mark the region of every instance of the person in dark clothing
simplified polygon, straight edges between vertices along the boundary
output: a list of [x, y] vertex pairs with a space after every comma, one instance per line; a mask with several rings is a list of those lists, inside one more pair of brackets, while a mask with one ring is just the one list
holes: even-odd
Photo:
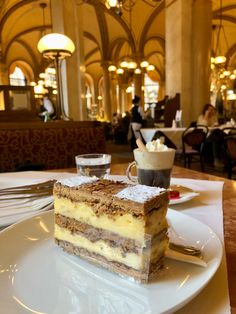
[[132, 99], [133, 106], [131, 110], [131, 129], [132, 133], [131, 144], [131, 148], [133, 149], [137, 147], [136, 144], [136, 139], [140, 138], [141, 137], [140, 130], [142, 127], [144, 122], [145, 116], [144, 112], [141, 106], [140, 105], [140, 97], [136, 95], [135, 96], [133, 100]]
[[133, 104], [133, 106], [131, 110], [131, 125], [134, 132], [136, 138], [140, 137], [139, 136], [139, 132], [136, 132], [140, 130], [143, 125], [144, 119], [145, 119], [145, 115], [143, 110], [140, 105], [140, 97], [135, 95], [135, 96], [132, 102]]

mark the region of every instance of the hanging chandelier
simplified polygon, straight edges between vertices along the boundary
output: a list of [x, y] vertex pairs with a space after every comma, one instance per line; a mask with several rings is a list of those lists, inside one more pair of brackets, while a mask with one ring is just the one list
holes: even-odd
[[[226, 59], [225, 55], [222, 53], [221, 37], [224, 38], [225, 43], [227, 48], [228, 48], [228, 44], [225, 32], [225, 30], [222, 23], [222, 0], [220, 0], [220, 24], [219, 24], [217, 33], [216, 44], [214, 55], [211, 60], [211, 63], [217, 65], [221, 65], [225, 64], [227, 60]], [[215, 24], [213, 27], [213, 31], [215, 28], [217, 31], [217, 27]], [[222, 37], [221, 35], [222, 33]]]
[[[144, 60], [138, 61], [137, 58], [134, 58], [131, 51], [127, 51], [126, 57], [122, 58], [118, 64], [110, 64], [108, 68], [108, 72], [115, 73], [119, 75], [126, 74], [128, 73], [129, 75], [136, 74], [140, 74], [145, 71], [151, 71], [155, 70], [155, 66], [151, 64], [146, 60]], [[128, 0], [124, 1], [118, 0], [106, 0], [106, 3], [109, 3], [109, 8], [115, 8], [121, 10], [122, 7], [127, 6], [124, 8], [128, 9], [129, 19], [129, 24], [130, 34], [132, 34], [132, 9], [135, 4], [135, 0]], [[157, 3], [157, 0], [151, 0], [149, 1]], [[148, 1], [144, 0], [142, 0], [148, 3], [150, 3]], [[129, 50], [131, 46], [128, 46], [128, 50]], [[121, 15], [120, 12], [119, 15]]]
[[[105, 0], [105, 4], [108, 9], [110, 9], [116, 14], [120, 16], [122, 15], [122, 10], [131, 11], [137, 0], [130, 0], [132, 1], [124, 0]], [[162, 0], [141, 0], [150, 6], [153, 7], [154, 7]]]

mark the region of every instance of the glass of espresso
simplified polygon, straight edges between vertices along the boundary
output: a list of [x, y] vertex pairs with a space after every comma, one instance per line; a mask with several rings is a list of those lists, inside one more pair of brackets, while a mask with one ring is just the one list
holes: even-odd
[[159, 187], [168, 189], [170, 185], [171, 173], [174, 161], [175, 153], [174, 149], [169, 148], [163, 151], [143, 151], [138, 148], [133, 151], [135, 161], [128, 166], [127, 171], [127, 176], [131, 181], [135, 181], [131, 174], [131, 168], [136, 165], [137, 171], [137, 175], [138, 183], [145, 185]]
[[78, 174], [84, 176], [88, 176], [92, 177], [95, 176], [99, 178], [103, 178], [108, 174], [110, 173], [110, 171], [111, 155], [107, 154], [82, 154], [84, 155], [79, 155], [75, 156], [76, 165]]

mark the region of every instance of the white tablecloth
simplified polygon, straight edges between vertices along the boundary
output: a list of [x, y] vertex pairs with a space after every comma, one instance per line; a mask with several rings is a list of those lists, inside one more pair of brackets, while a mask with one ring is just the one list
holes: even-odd
[[[189, 187], [196, 191], [200, 192], [200, 195], [188, 202], [176, 205], [171, 205], [170, 208], [175, 209], [194, 218], [195, 218], [209, 226], [218, 236], [224, 246], [223, 220], [222, 203], [222, 196], [223, 182], [183, 179], [172, 179], [171, 184], [178, 184]], [[182, 309], [177, 312], [179, 314], [196, 314], [200, 313], [215, 314], [225, 314], [230, 313], [230, 307], [228, 287], [225, 253], [224, 254], [221, 265], [213, 278], [202, 292]]]

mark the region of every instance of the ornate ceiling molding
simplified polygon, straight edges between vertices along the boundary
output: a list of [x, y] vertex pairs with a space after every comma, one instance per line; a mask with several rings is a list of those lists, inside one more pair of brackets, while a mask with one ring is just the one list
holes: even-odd
[[19, 33], [13, 37], [7, 45], [3, 53], [3, 59], [5, 62], [5, 58], [7, 54], [10, 47], [13, 43], [15, 41], [20, 37], [29, 33], [30, 33], [34, 31], [42, 31], [46, 29], [50, 29], [52, 27], [51, 23], [50, 25], [40, 26], [38, 26], [31, 28], [28, 29]]
[[98, 10], [95, 10], [98, 22], [100, 33], [102, 48], [101, 46], [102, 59], [104, 60], [108, 60], [109, 56], [109, 39], [107, 22], [105, 16], [104, 11], [100, 9], [96, 9]]
[[29, 4], [33, 2], [38, 2], [38, 0], [22, 0], [18, 2], [6, 11], [6, 12], [1, 19], [0, 24], [0, 39], [1, 37], [2, 31], [7, 20], [14, 12], [20, 8]]
[[151, 25], [156, 18], [165, 8], [165, 1], [161, 2], [159, 6], [155, 9], [154, 9], [152, 13], [148, 19], [145, 24], [141, 35], [140, 38], [138, 50], [143, 54], [144, 53], [144, 49], [146, 37]]

